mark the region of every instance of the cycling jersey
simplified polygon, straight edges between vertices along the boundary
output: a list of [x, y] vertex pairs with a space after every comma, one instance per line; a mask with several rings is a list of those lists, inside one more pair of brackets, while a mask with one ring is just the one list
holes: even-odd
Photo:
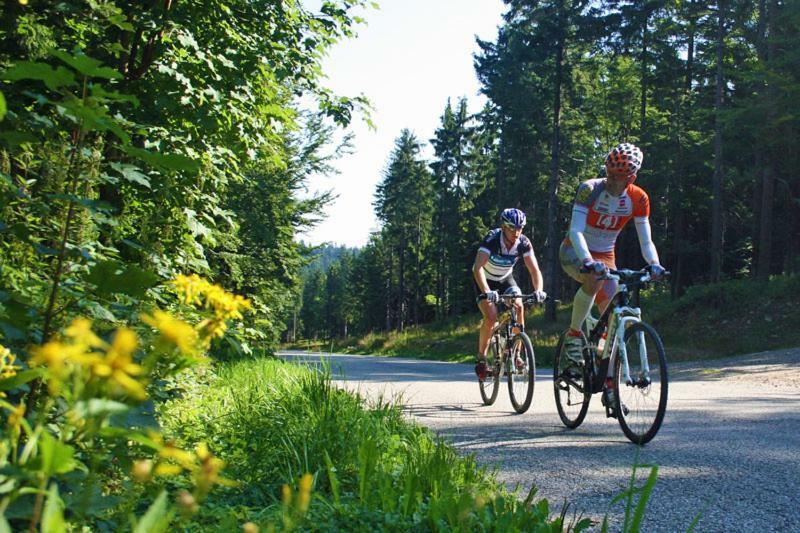
[[515, 264], [520, 257], [528, 256], [534, 257], [532, 246], [528, 238], [521, 234], [514, 244], [510, 249], [506, 245], [501, 228], [496, 228], [488, 233], [480, 245], [478, 251], [483, 251], [489, 255], [489, 259], [483, 267], [487, 280], [502, 281], [511, 275]]
[[[645, 191], [633, 184], [629, 185], [620, 196], [614, 196], [606, 190], [605, 179], [594, 179], [583, 182], [578, 188], [573, 209], [573, 213], [586, 216], [586, 225], [583, 233], [589, 252], [609, 253], [613, 252], [617, 237], [627, 222], [633, 217], [646, 219], [650, 212], [649, 198]], [[571, 244], [568, 235], [565, 243]]]

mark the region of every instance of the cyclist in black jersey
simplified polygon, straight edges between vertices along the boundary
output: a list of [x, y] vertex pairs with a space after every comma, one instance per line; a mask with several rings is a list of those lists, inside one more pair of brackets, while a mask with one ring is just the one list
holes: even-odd
[[[490, 231], [479, 246], [472, 271], [478, 295], [476, 301], [483, 316], [480, 332], [477, 359], [475, 370], [480, 380], [484, 380], [487, 375], [486, 353], [491, 333], [497, 318], [497, 309], [496, 304], [500, 298], [500, 294], [522, 294], [513, 276], [513, 269], [519, 258], [523, 258], [524, 263], [530, 275], [532, 284], [538, 301], [544, 301], [547, 295], [543, 290], [543, 279], [530, 240], [521, 233], [526, 223], [526, 216], [521, 210], [512, 208], [503, 210], [501, 217], [501, 227]], [[524, 315], [522, 301], [514, 300], [520, 323], [524, 325]]]

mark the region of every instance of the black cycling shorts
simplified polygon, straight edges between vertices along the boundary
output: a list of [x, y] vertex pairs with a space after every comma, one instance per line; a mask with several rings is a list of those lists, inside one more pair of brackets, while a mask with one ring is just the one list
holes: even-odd
[[[507, 293], [511, 290], [520, 293], [520, 290], [512, 274], [502, 280], [498, 281], [487, 279], [488, 286], [490, 291], [496, 291], [501, 294]], [[476, 282], [474, 281], [473, 285], [476, 293], [476, 303], [486, 299], [485, 295], [481, 290]]]

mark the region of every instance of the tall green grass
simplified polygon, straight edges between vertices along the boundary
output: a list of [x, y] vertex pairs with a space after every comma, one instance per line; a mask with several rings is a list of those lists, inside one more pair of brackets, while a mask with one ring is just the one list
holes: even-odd
[[[491, 471], [477, 465], [473, 457], [461, 458], [454, 449], [425, 429], [405, 421], [399, 407], [383, 400], [368, 406], [363, 399], [333, 386], [328, 370], [317, 371], [273, 360], [264, 359], [225, 365], [213, 373], [189, 375], [177, 386], [181, 397], [168, 401], [160, 408], [159, 417], [166, 431], [187, 447], [198, 441], [208, 442], [212, 451], [227, 462], [226, 476], [241, 482], [237, 488], [217, 490], [187, 528], [199, 530], [225, 530], [251, 520], [263, 527], [324, 530], [505, 531], [559, 531], [568, 526], [578, 530], [588, 527], [588, 522], [565, 524], [563, 515], [551, 515], [547, 500], [534, 501], [533, 491], [525, 499], [502, 488]], [[301, 476], [311, 474], [310, 502], [305, 508]]]

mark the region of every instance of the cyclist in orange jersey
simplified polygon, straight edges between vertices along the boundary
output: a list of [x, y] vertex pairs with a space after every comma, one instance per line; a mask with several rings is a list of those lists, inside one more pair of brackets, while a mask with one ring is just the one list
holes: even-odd
[[618, 235], [628, 221], [634, 219], [642, 254], [654, 279], [663, 276], [665, 271], [660, 263], [657, 251], [652, 240], [649, 219], [650, 210], [649, 197], [644, 190], [633, 184], [642, 165], [643, 155], [640, 149], [632, 144], [622, 143], [611, 150], [605, 159], [606, 178], [587, 180], [578, 187], [573, 207], [570, 228], [560, 248], [559, 257], [563, 270], [582, 285], [574, 296], [570, 329], [565, 338], [564, 345], [568, 357], [577, 364], [583, 364], [581, 328], [595, 301], [602, 312], [616, 292], [616, 282], [599, 280], [608, 268], [616, 269], [614, 249]]

